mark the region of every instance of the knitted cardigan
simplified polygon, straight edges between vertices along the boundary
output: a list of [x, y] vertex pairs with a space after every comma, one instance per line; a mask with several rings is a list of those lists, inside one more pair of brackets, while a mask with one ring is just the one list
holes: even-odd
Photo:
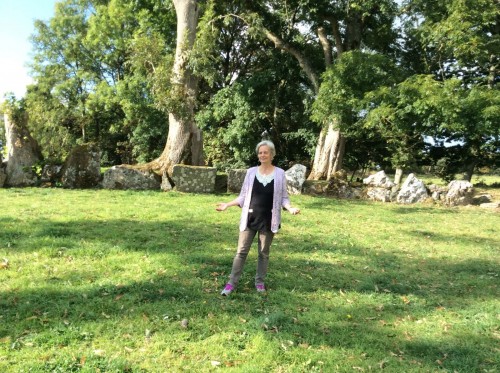
[[[285, 173], [283, 169], [275, 167], [273, 203], [271, 225], [271, 230], [273, 233], [277, 233], [279, 229], [281, 221], [281, 208], [290, 204], [286, 183]], [[242, 210], [239, 227], [240, 231], [244, 231], [247, 227], [249, 209], [253, 186], [258, 167], [253, 167], [248, 169], [239, 195], [237, 199], [238, 203]]]

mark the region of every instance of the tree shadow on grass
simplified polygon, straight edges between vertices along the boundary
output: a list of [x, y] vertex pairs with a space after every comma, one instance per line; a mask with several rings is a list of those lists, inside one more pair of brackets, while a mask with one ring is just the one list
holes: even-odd
[[[470, 260], [466, 263], [451, 263], [438, 259], [415, 260], [401, 254], [382, 252], [356, 245], [350, 246], [326, 247], [320, 239], [311, 239], [307, 248], [317, 248], [314, 253], [305, 249], [300, 235], [286, 236], [287, 251], [272, 250], [268, 295], [262, 297], [255, 293], [252, 284], [255, 261], [255, 247], [247, 263], [244, 283], [233, 296], [227, 299], [220, 297], [218, 293], [228, 274], [235, 251], [221, 250], [224, 246], [234, 246], [237, 235], [236, 225], [220, 221], [208, 226], [193, 220], [142, 222], [135, 220], [93, 220], [62, 222], [38, 220], [26, 222], [20, 219], [9, 219], [9, 225], [0, 234], [1, 242], [11, 242], [11, 252], [28, 253], [41, 250], [31, 244], [43, 245], [44, 253], [55, 258], [88, 257], [102, 262], [115, 253], [142, 252], [152, 254], [166, 266], [175, 263], [164, 272], [153, 272], [141, 280], [128, 279], [124, 284], [107, 281], [105, 273], [87, 273], [85, 268], [67, 271], [62, 275], [48, 274], [38, 287], [0, 291], [0, 307], [3, 321], [0, 327], [0, 340], [7, 338], [22, 349], [30, 342], [38, 346], [52, 347], [83, 343], [88, 345], [94, 338], [86, 329], [95, 330], [95, 324], [102, 324], [107, 334], [119, 323], [131, 323], [142, 340], [145, 328], [161, 337], [186, 333], [178, 326], [181, 318], [192, 320], [193, 327], [189, 330], [191, 343], [195, 343], [220, 330], [230, 333], [262, 334], [274, 345], [284, 345], [283, 349], [308, 351], [308, 345], [320, 350], [321, 345], [331, 350], [352, 350], [357, 363], [374, 366], [384, 364], [393, 371], [402, 371], [413, 363], [418, 371], [430, 371], [440, 369], [478, 371], [494, 367], [493, 351], [482, 349], [479, 354], [473, 345], [492, 346], [496, 343], [491, 334], [460, 333], [446, 334], [438, 341], [425, 339], [419, 336], [403, 335], [391, 325], [409, 316], [416, 319], [435, 314], [438, 308], [447, 307], [459, 312], [476, 307], [478, 301], [493, 301], [498, 299], [497, 277], [487, 273], [496, 263], [481, 259]], [[354, 295], [351, 303], [344, 301], [345, 294], [366, 294], [377, 299], [377, 305], [360, 303]], [[208, 327], [202, 320], [211, 314], [214, 319]], [[109, 270], [128, 270], [126, 264]], [[345, 259], [346, 255], [354, 259], [364, 258], [363, 262]], [[321, 255], [328, 255], [328, 260], [321, 260]]]

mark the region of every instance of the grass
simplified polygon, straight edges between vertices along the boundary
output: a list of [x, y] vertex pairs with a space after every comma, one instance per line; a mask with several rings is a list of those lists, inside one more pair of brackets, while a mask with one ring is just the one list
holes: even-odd
[[235, 250], [240, 209], [233, 208], [223, 213], [215, 212], [215, 202], [233, 199], [233, 195], [191, 195], [178, 193], [20, 188], [0, 190], [0, 260], [5, 257], [0, 274], [0, 372], [208, 372], [220, 370], [240, 372], [497, 372], [500, 365], [500, 342], [499, 240], [500, 214], [475, 207], [445, 208], [429, 205], [402, 205], [297, 196], [292, 201], [303, 210], [299, 216], [284, 215], [283, 227], [273, 242], [266, 295], [257, 294], [253, 288], [256, 254], [253, 247], [238, 291], [226, 299], [218, 295], [228, 276]]

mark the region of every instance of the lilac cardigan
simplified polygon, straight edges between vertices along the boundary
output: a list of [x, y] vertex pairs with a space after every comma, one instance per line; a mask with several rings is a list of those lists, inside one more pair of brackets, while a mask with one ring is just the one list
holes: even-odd
[[[285, 174], [283, 169], [275, 167], [273, 204], [271, 224], [271, 230], [273, 233], [277, 233], [279, 229], [281, 221], [281, 208], [290, 204], [289, 196], [288, 195]], [[252, 193], [253, 185], [257, 170], [257, 167], [248, 168], [239, 196], [237, 198], [238, 203], [242, 210], [240, 221], [240, 231], [244, 231], [247, 227], [250, 202]]]

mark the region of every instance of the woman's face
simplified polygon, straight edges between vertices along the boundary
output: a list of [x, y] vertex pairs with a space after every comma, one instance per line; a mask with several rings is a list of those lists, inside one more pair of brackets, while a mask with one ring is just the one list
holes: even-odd
[[272, 159], [273, 159], [270, 148], [266, 145], [263, 145], [259, 147], [258, 151], [258, 155], [259, 161], [263, 164], [267, 164], [271, 163]]

